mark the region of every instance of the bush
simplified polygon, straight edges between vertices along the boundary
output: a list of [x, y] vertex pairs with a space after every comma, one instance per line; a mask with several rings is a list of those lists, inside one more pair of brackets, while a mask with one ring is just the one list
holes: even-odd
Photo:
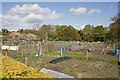
[[41, 73], [39, 72], [35, 69], [31, 67], [29, 67], [22, 63], [14, 60], [7, 56], [6, 56], [0, 55], [1, 56], [3, 57], [1, 57], [2, 59], [2, 64], [1, 63], [0, 65], [2, 65], [2, 72], [1, 70], [0, 73], [2, 73], [2, 75], [0, 75], [1, 78], [53, 78], [49, 76]]

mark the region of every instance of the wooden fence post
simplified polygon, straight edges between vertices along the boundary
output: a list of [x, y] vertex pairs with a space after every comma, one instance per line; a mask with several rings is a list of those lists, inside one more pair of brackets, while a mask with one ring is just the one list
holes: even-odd
[[120, 54], [118, 54], [118, 61], [120, 64]]
[[88, 56], [88, 52], [87, 50], [86, 56], [86, 60], [88, 60], [89, 54]]
[[5, 53], [6, 57], [8, 53], [8, 49], [6, 49]]
[[27, 66], [27, 58], [25, 58], [25, 63]]
[[63, 57], [62, 48], [61, 49], [61, 57]]

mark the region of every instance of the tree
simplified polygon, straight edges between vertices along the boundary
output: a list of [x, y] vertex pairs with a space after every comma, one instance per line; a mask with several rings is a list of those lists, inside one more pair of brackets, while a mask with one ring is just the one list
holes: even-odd
[[97, 26], [96, 26], [93, 31], [94, 36], [94, 40], [97, 41], [103, 41], [101, 42], [105, 41], [106, 33], [106, 32], [105, 28], [101, 25]]
[[57, 26], [56, 29], [55, 33], [56, 39], [57, 40], [63, 40], [67, 41], [78, 40], [79, 39], [79, 35], [77, 30], [71, 26], [63, 25], [61, 26]]
[[106, 34], [105, 41], [107, 42], [111, 42], [112, 38], [111, 37], [111, 33], [109, 27], [106, 27]]
[[20, 34], [24, 33], [24, 29], [20, 29], [16, 32], [22, 33]]
[[77, 40], [82, 41], [84, 36], [83, 37], [83, 33], [82, 30], [78, 30], [79, 39]]
[[42, 25], [39, 30], [40, 34], [42, 40], [51, 40], [52, 38], [53, 32], [55, 31], [55, 27], [51, 25]]
[[2, 30], [2, 34], [3, 36], [7, 36], [9, 33], [8, 29], [3, 28]]
[[109, 25], [111, 36], [112, 41], [115, 43], [116, 43], [116, 48], [120, 49], [120, 13], [117, 13], [119, 14], [111, 18], [112, 23]]
[[10, 30], [9, 32], [8, 29], [3, 28], [2, 30], [3, 40], [3, 41], [8, 39], [9, 37]]
[[82, 31], [83, 33], [83, 40], [86, 41], [91, 41], [89, 42], [93, 41], [93, 31], [94, 27], [90, 25], [86, 25]]
[[9, 38], [9, 33], [11, 32], [7, 29], [3, 28], [2, 30], [3, 40], [3, 44], [4, 42], [5, 41]]

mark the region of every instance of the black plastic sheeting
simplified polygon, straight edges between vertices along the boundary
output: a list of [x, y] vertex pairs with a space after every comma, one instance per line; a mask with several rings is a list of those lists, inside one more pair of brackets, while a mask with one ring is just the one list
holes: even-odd
[[70, 60], [70, 57], [66, 56], [64, 57], [62, 57], [51, 60], [49, 63], [51, 63], [55, 64], [66, 60]]

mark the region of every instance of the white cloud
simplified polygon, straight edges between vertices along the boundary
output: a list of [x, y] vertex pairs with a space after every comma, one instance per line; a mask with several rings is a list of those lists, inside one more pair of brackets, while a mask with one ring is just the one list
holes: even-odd
[[76, 24], [72, 25], [77, 29], [80, 30], [84, 29], [84, 28], [86, 24], [82, 25], [84, 24]]
[[28, 22], [33, 23], [42, 22], [43, 20], [50, 19], [54, 19], [59, 17], [63, 14], [61, 13], [57, 13], [56, 11], [52, 11], [50, 14], [46, 15], [38, 14], [34, 14], [32, 13], [24, 17], [23, 20], [24, 22]]
[[99, 9], [92, 9], [88, 12], [89, 14], [96, 13], [101, 13], [101, 10]]
[[85, 14], [91, 14], [95, 13], [96, 14], [101, 13], [101, 10], [99, 9], [94, 9], [94, 8], [90, 10], [86, 9], [88, 8], [82, 7], [78, 7], [80, 8], [72, 8], [68, 11], [75, 15], [79, 15], [77, 16]]
[[73, 13], [75, 15], [81, 15], [87, 13], [87, 11], [88, 9], [84, 7], [80, 7], [78, 8], [74, 9], [76, 8], [71, 8], [69, 11]]
[[2, 26], [2, 17], [1, 19], [2, 15], [0, 13], [0, 31], [1, 31], [3, 27]]
[[81, 26], [81, 29], [85, 29], [83, 28], [87, 25], [85, 24]]
[[13, 25], [17, 24], [18, 22], [22, 22], [24, 20], [20, 20], [22, 19], [18, 16], [8, 15], [2, 15], [0, 18], [1, 20], [2, 18], [2, 26]]
[[14, 25], [22, 23], [40, 23], [45, 20], [51, 19], [55, 19], [60, 17], [61, 15], [62, 17], [62, 13], [59, 13], [54, 10], [50, 10], [49, 8], [44, 8], [40, 6], [37, 4], [25, 4], [21, 6], [19, 5], [17, 5], [9, 10], [7, 14], [1, 16], [0, 19], [2, 18], [2, 25], [5, 26]]
[[2, 28], [2, 14], [0, 14], [0, 25]]
[[47, 17], [50, 19], [58, 18], [58, 17], [62, 16], [63, 13], [57, 13], [56, 11], [52, 11], [50, 14], [49, 13]]
[[36, 22], [40, 22], [45, 19], [43, 15], [39, 14], [30, 14], [26, 16], [23, 18], [24, 23], [25, 22], [34, 23], [34, 22], [38, 23]]
[[10, 9], [8, 13], [11, 14], [15, 15], [18, 14], [32, 14], [30, 13], [39, 14], [48, 14], [52, 11], [48, 8], [43, 8], [37, 4], [32, 4], [34, 5], [30, 4], [25, 4], [21, 6], [20, 5], [16, 5], [15, 7]]

